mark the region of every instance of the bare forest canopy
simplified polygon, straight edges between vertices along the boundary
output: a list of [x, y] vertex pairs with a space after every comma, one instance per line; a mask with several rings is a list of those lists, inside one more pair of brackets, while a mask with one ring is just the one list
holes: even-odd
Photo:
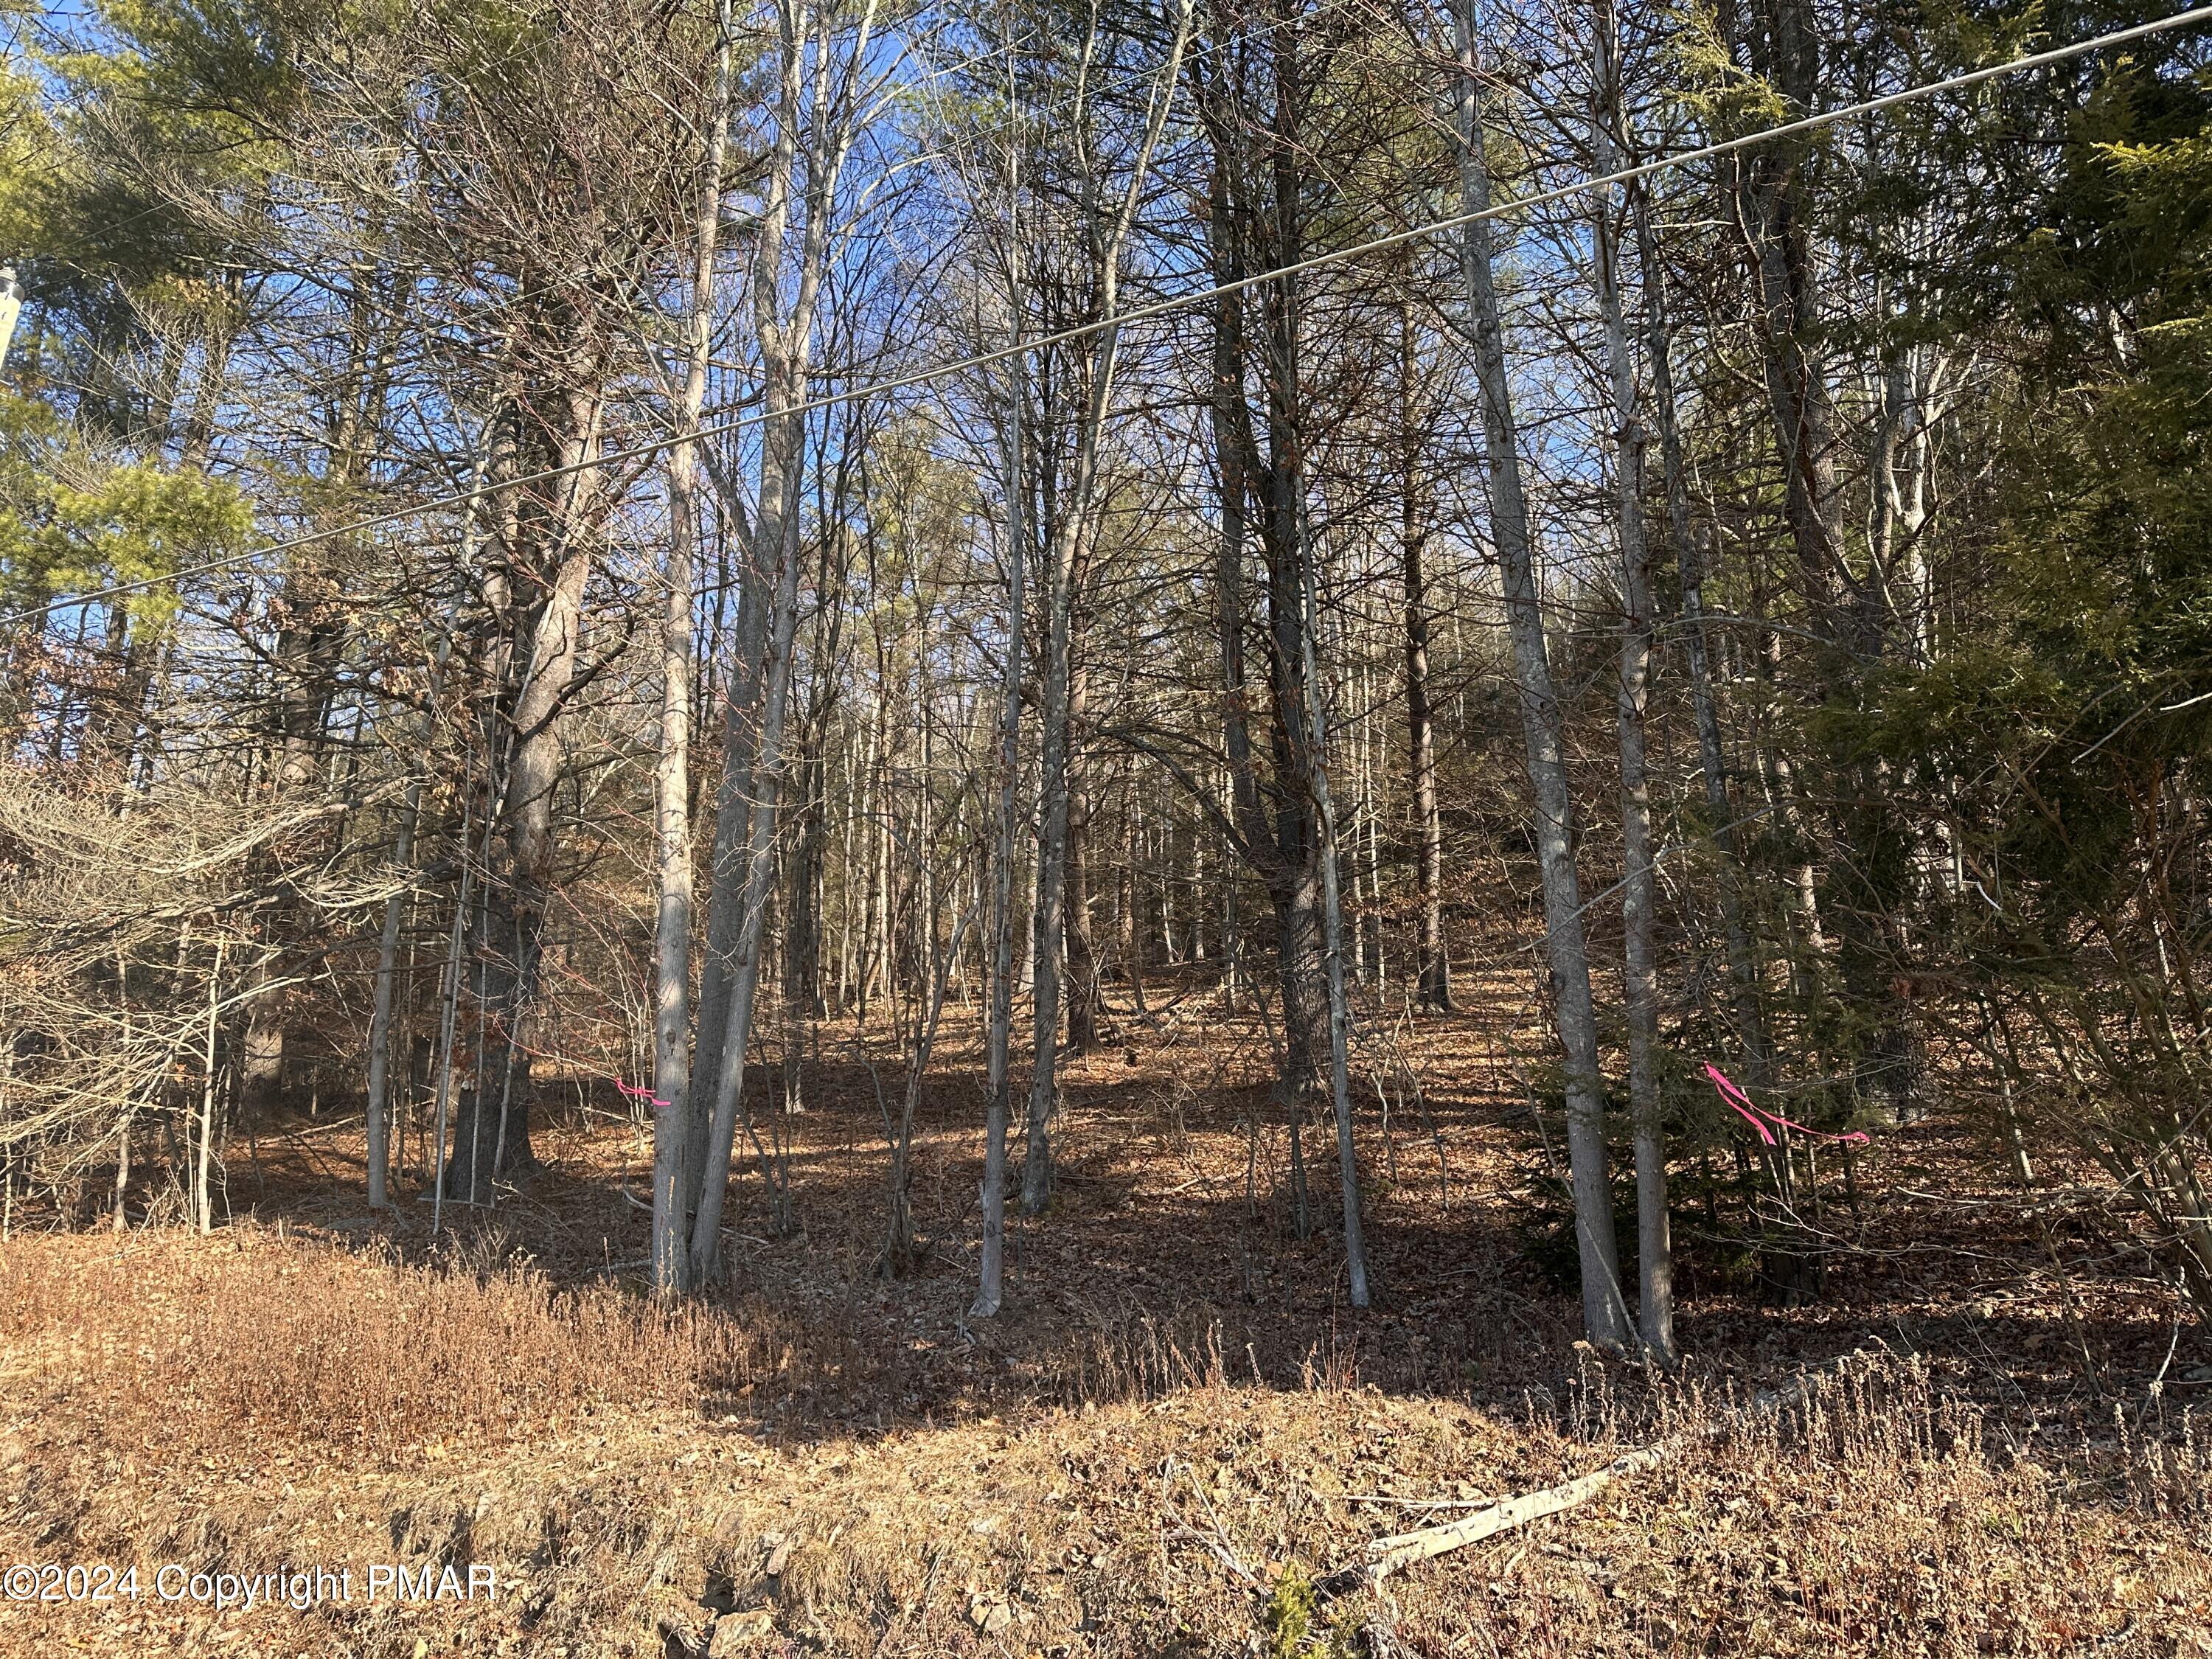
[[[673, 1297], [726, 1282], [732, 1226], [799, 1232], [795, 1123], [825, 1065], [864, 1067], [884, 1170], [877, 1267], [892, 1279], [955, 1249], [981, 1321], [1018, 1298], [1007, 1246], [1053, 1229], [1068, 1066], [1173, 1030], [1247, 1032], [1263, 1074], [1241, 1096], [1247, 1212], [1334, 1250], [1349, 1302], [1388, 1301], [1383, 1141], [1425, 1110], [1417, 1030], [1522, 998], [1541, 1016], [1486, 1064], [1555, 1152], [1522, 1194], [1600, 1348], [1675, 1359], [1675, 1227], [1766, 1297], [1808, 1301], [1890, 1138], [1936, 1115], [1963, 1127], [2001, 1189], [2212, 1320], [2212, 899], [2205, 761], [2212, 726], [2212, 59], [2197, 18], [2133, 4], [1738, 0], [1688, 6], [1299, 0], [925, 6], [879, 0], [103, 0], [51, 10], [4, 0], [0, 243], [19, 301], [0, 386], [0, 1144], [8, 1227], [220, 1222], [240, 1153], [331, 1114], [363, 1123], [366, 1204], [466, 1225], [529, 1191], [562, 1115], [611, 1112], [651, 1145], [633, 1273]], [[916, 1118], [955, 1054], [981, 1180], [948, 1241], [916, 1226]]]

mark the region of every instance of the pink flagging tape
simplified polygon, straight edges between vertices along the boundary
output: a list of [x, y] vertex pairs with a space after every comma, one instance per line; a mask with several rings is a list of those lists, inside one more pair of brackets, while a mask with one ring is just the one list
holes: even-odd
[[664, 1110], [669, 1109], [670, 1102], [653, 1093], [649, 1089], [633, 1086], [617, 1078], [611, 1078], [618, 1091], [626, 1097], [649, 1102], [654, 1109]]
[[[602, 1079], [611, 1083], [624, 1097], [648, 1102], [655, 1110], [668, 1110], [671, 1103], [653, 1093], [650, 1089], [629, 1085], [617, 1076], [599, 1070], [580, 1059], [569, 1062], [579, 1066], [595, 1079]], [[531, 1047], [510, 1031], [505, 1036], [513, 1048], [529, 1054], [534, 1059], [561, 1062], [564, 1058], [559, 1052]]]
[[1739, 1104], [1723, 1091], [1722, 1097], [1723, 1102], [1752, 1125], [1765, 1144], [1771, 1146], [1777, 1144], [1774, 1135], [1765, 1124], [1754, 1112]]
[[1869, 1143], [1869, 1136], [1863, 1131], [1832, 1133], [1813, 1129], [1755, 1104], [1745, 1092], [1712, 1063], [1707, 1062], [1703, 1068], [1724, 1102], [1753, 1125], [1766, 1146], [1778, 1144], [1770, 1125], [1787, 1128], [1822, 1139], [1864, 1145]]

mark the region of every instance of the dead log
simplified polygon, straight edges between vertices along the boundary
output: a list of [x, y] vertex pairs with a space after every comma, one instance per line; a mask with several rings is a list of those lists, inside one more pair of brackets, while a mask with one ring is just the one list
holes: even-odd
[[1568, 1482], [1497, 1503], [1455, 1521], [1370, 1540], [1362, 1560], [1334, 1571], [1316, 1581], [1316, 1590], [1326, 1599], [1374, 1586], [1395, 1571], [1585, 1504], [1618, 1481], [1662, 1464], [1691, 1446], [1771, 1418], [1787, 1405], [1803, 1397], [1818, 1381], [1862, 1357], [1856, 1352], [1802, 1374], [1783, 1387], [1755, 1395], [1750, 1402], [1693, 1430], [1687, 1430], [1624, 1454], [1600, 1468]]

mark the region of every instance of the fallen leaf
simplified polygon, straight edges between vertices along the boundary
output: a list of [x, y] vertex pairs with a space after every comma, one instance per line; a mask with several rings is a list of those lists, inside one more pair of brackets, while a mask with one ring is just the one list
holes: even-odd
[[980, 1590], [970, 1597], [968, 1610], [969, 1620], [978, 1632], [986, 1636], [996, 1636], [1003, 1632], [1013, 1621], [1013, 1610], [1007, 1598], [1002, 1595]]

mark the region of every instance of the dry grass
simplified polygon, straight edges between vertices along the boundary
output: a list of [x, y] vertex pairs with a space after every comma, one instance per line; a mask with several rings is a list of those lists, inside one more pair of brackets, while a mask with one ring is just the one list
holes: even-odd
[[[1687, 1433], [1690, 1449], [1674, 1462], [1548, 1529], [1497, 1547], [1452, 1592], [1448, 1571], [1401, 1589], [1395, 1619], [1443, 1642], [1436, 1651], [1828, 1654], [2185, 1654], [2212, 1624], [2212, 1558], [2205, 1548], [2211, 1461], [2193, 1438], [2157, 1460], [2121, 1464], [2112, 1445], [2009, 1446], [1978, 1409], [1948, 1395], [1925, 1363], [1875, 1355], [1846, 1367], [1772, 1420], [1747, 1422], [1723, 1389], [1692, 1382], [1620, 1407], [1601, 1380], [1566, 1415], [1599, 1429], [1601, 1451], [1620, 1433], [1640, 1440], [1659, 1426]], [[1565, 1459], [1587, 1468], [1592, 1451], [1574, 1446]]]
[[[1292, 1653], [1411, 1659], [1531, 1654], [2212, 1656], [2212, 1527], [2200, 1337], [2172, 1326], [2170, 1301], [2080, 1256], [2062, 1274], [2048, 1243], [1932, 1128], [1891, 1136], [1860, 1170], [1866, 1194], [1820, 1305], [1781, 1310], [1708, 1284], [1686, 1306], [1685, 1342], [1703, 1369], [1667, 1383], [1577, 1357], [1572, 1301], [1541, 1282], [1513, 1233], [1510, 1200], [1540, 1151], [1471, 1017], [1413, 1034], [1437, 1129], [1401, 1112], [1376, 1151], [1370, 1237], [1386, 1305], [1348, 1311], [1330, 1228], [1297, 1239], [1284, 1208], [1282, 1146], [1244, 1135], [1264, 1082], [1170, 1031], [1069, 1065], [1061, 1188], [1048, 1218], [1017, 1226], [1007, 1313], [967, 1322], [978, 1146], [972, 1055], [951, 1041], [922, 1103], [913, 1197], [927, 1245], [908, 1278], [879, 1275], [884, 1173], [872, 1087], [863, 1069], [825, 1062], [794, 1128], [800, 1237], [776, 1236], [749, 1175], [732, 1191], [732, 1258], [744, 1299], [672, 1312], [607, 1281], [606, 1264], [641, 1255], [642, 1137], [600, 1120], [548, 1123], [538, 1147], [553, 1168], [499, 1212], [537, 1263], [490, 1244], [429, 1259], [425, 1212], [362, 1216], [357, 1136], [318, 1129], [233, 1170], [233, 1195], [288, 1218], [199, 1240], [170, 1231], [17, 1239], [0, 1257], [0, 1560], [166, 1561], [240, 1571], [316, 1564], [491, 1564], [503, 1588], [490, 1608], [27, 1613], [0, 1604], [0, 1649], [421, 1659], [437, 1652], [680, 1659], [714, 1639], [738, 1656], [1239, 1656], [1269, 1652], [1302, 1578], [1354, 1559], [1366, 1540], [1587, 1472], [1626, 1446], [1680, 1433], [1684, 1454], [1569, 1515], [1444, 1558], [1312, 1615]], [[1753, 1422], [1733, 1410], [1747, 1392], [1853, 1346], [1869, 1351], [1798, 1408]]]
[[494, 1445], [556, 1432], [592, 1410], [653, 1405], [696, 1408], [711, 1399], [795, 1387], [836, 1369], [789, 1320], [767, 1310], [662, 1305], [613, 1285], [561, 1289], [535, 1267], [489, 1252], [429, 1264], [405, 1263], [379, 1249], [361, 1255], [246, 1224], [201, 1242], [181, 1232], [46, 1238], [0, 1255], [0, 1337], [18, 1358], [13, 1387], [28, 1390], [45, 1410], [96, 1420], [104, 1437], [189, 1457], [263, 1456], [272, 1444], [386, 1454], [434, 1440]]
[[1684, 1455], [1577, 1511], [1438, 1561], [1312, 1615], [1302, 1652], [1395, 1654], [2182, 1654], [2212, 1622], [2212, 1456], [2193, 1425], [2148, 1417], [2094, 1443], [1995, 1425], [1925, 1363], [1869, 1353], [1775, 1417], [1746, 1417], [1739, 1386], [1709, 1375], [1661, 1383], [1585, 1360], [1552, 1398], [1533, 1389], [1510, 1410], [1360, 1385], [1342, 1355], [1318, 1354], [1289, 1387], [1237, 1381], [1233, 1344], [1210, 1322], [1102, 1323], [1058, 1374], [1087, 1378], [1100, 1402], [848, 1433], [809, 1415], [794, 1392], [808, 1352], [779, 1322], [710, 1310], [675, 1316], [612, 1290], [557, 1292], [528, 1268], [373, 1261], [262, 1231], [225, 1238], [27, 1239], [0, 1255], [0, 1316], [12, 1361], [0, 1543], [11, 1559], [172, 1560], [243, 1571], [321, 1562], [490, 1562], [507, 1588], [494, 1607], [215, 1613], [185, 1607], [0, 1614], [0, 1650], [49, 1653], [68, 1638], [132, 1650], [406, 1656], [446, 1651], [655, 1656], [703, 1649], [726, 1624], [725, 1650], [781, 1655], [1231, 1655], [1261, 1652], [1303, 1577], [1355, 1558], [1364, 1541], [1596, 1468], [1621, 1445], [1681, 1435]]

